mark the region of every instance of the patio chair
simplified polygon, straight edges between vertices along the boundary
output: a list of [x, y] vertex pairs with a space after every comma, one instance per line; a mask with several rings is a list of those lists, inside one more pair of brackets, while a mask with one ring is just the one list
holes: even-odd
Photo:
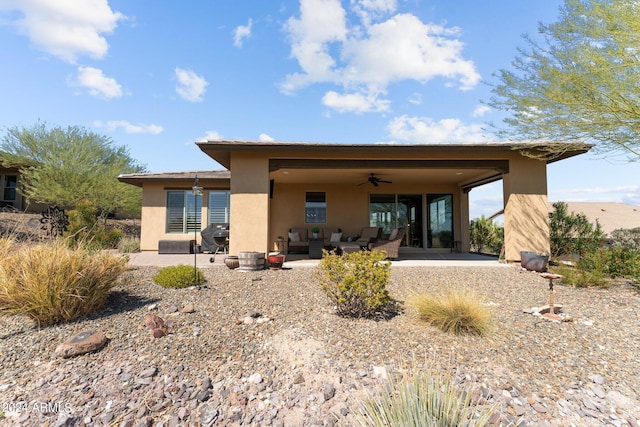
[[356, 241], [357, 243], [361, 243], [365, 246], [370, 243], [373, 243], [381, 237], [382, 227], [364, 227], [360, 233], [360, 237]]
[[368, 244], [368, 250], [384, 250], [387, 254], [387, 258], [395, 259], [399, 257], [398, 256], [399, 248], [406, 232], [406, 228], [396, 228], [391, 231], [391, 233], [388, 240], [380, 239], [374, 242]]
[[213, 223], [208, 225], [205, 229], [201, 231], [202, 243], [202, 251], [216, 254], [221, 250], [226, 253], [228, 249], [228, 239], [229, 235], [228, 230], [228, 223]]

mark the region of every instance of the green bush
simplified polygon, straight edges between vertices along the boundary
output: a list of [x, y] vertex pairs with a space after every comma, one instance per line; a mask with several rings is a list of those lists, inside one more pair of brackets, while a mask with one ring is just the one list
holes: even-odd
[[473, 292], [464, 292], [452, 289], [441, 297], [435, 297], [428, 295], [417, 295], [409, 299], [408, 304], [415, 308], [419, 319], [439, 328], [445, 332], [450, 332], [459, 335], [487, 335], [490, 330], [490, 323], [491, 315], [488, 309]]
[[614, 230], [611, 234], [611, 246], [615, 248], [633, 250], [640, 250], [640, 227], [632, 229], [618, 229]]
[[386, 252], [375, 250], [373, 251], [360, 251], [339, 256], [332, 252], [323, 251], [323, 257], [316, 270], [316, 276], [322, 288], [331, 301], [336, 305], [337, 313], [342, 316], [357, 317], [371, 317], [377, 315], [380, 309], [393, 301], [386, 290], [390, 275], [390, 263], [386, 261]]
[[431, 374], [413, 375], [398, 382], [390, 381], [380, 393], [361, 402], [359, 414], [356, 414], [360, 426], [393, 427], [399, 426], [408, 427], [438, 426], [445, 427], [453, 427], [471, 425], [478, 427], [488, 425], [493, 411], [492, 407], [482, 406], [482, 402], [472, 403], [471, 394], [457, 388], [453, 380], [444, 374], [439, 373]]
[[597, 219], [595, 225], [590, 223], [584, 214], [579, 214], [569, 213], [567, 204], [563, 202], [557, 202], [553, 204], [554, 211], [550, 214], [550, 238], [551, 256], [554, 258], [562, 255], [583, 254], [596, 250], [601, 244], [604, 238], [604, 234]]
[[110, 291], [117, 283], [122, 273], [127, 270], [128, 257], [111, 255], [105, 252], [94, 252], [81, 245], [71, 249], [63, 239], [35, 245], [16, 245], [9, 239], [0, 239], [0, 312], [26, 315], [39, 324], [52, 324], [71, 321], [87, 315], [97, 310], [105, 303]]
[[470, 238], [472, 249], [480, 253], [486, 253], [499, 254], [501, 250], [504, 240], [504, 229], [495, 223], [492, 219], [485, 218], [483, 214], [480, 218], [471, 221], [470, 226]]
[[629, 278], [637, 280], [640, 276], [640, 251], [614, 248], [608, 248], [604, 247], [595, 251], [589, 252], [583, 255], [579, 261], [577, 267], [581, 270], [598, 273], [612, 278], [621, 277]]
[[[116, 249], [124, 234], [121, 230], [106, 226], [106, 218], [100, 218], [98, 214], [98, 208], [88, 201], [83, 201], [78, 203], [75, 209], [68, 212], [69, 220], [69, 224], [67, 230], [64, 235], [72, 245], [76, 245], [80, 242], [86, 247], [97, 250], [104, 249]], [[104, 222], [99, 221], [104, 219]]]
[[576, 267], [566, 266], [557, 266], [553, 268], [553, 273], [562, 275], [562, 284], [580, 288], [593, 287], [598, 287], [605, 288], [610, 286], [612, 282], [608, 280], [601, 270], [594, 270], [592, 271], [580, 269]]
[[200, 285], [204, 283], [205, 279], [203, 274], [199, 268], [193, 266], [183, 265], [164, 267], [153, 277], [154, 282], [164, 287], [171, 288], [181, 288]]

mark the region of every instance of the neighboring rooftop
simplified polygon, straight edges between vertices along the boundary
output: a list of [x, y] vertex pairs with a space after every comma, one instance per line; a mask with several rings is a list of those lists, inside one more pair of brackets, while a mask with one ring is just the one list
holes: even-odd
[[144, 173], [122, 174], [117, 177], [119, 181], [142, 187], [143, 182], [164, 181], [170, 180], [174, 182], [188, 182], [193, 183], [196, 177], [197, 177], [199, 181], [228, 181], [230, 178], [230, 172], [227, 170], [217, 170], [213, 171], [200, 171], [178, 172]]

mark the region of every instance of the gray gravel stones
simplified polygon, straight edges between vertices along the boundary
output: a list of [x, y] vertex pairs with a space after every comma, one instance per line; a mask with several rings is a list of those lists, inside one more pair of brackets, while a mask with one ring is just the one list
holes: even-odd
[[[556, 284], [556, 299], [575, 320], [570, 323], [550, 323], [521, 312], [524, 308], [543, 304], [547, 298], [546, 281], [534, 273], [512, 268], [393, 268], [389, 293], [400, 302], [416, 292], [436, 293], [453, 287], [473, 289], [493, 311], [494, 331], [486, 338], [448, 335], [416, 321], [409, 309], [387, 321], [337, 318], [308, 268], [243, 273], [216, 266], [202, 268], [208, 281], [206, 288], [163, 289], [150, 281], [157, 268], [134, 268], [131, 286], [115, 289], [103, 311], [76, 323], [38, 329], [26, 317], [0, 316], [0, 402], [4, 416], [0, 424], [9, 426], [74, 425], [161, 426], [195, 425], [212, 426], [240, 425], [271, 426], [355, 425], [359, 401], [378, 391], [387, 380], [401, 380], [404, 374], [438, 368], [450, 372], [457, 384], [494, 409], [493, 420], [501, 425], [567, 426], [572, 425], [638, 426], [640, 407], [640, 296], [629, 287], [621, 286], [606, 290], [569, 288]], [[99, 351], [67, 359], [55, 357], [55, 347], [79, 329], [103, 330], [110, 344]], [[152, 339], [143, 319], [151, 313], [158, 313], [173, 324], [162, 339]]]

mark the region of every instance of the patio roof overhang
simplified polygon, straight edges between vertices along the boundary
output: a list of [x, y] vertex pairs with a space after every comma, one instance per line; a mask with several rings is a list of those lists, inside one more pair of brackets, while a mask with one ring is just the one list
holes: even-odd
[[[229, 170], [232, 153], [250, 153], [263, 155], [269, 159], [270, 178], [282, 183], [358, 183], [364, 181], [372, 172], [396, 183], [408, 183], [425, 182], [457, 185], [466, 192], [475, 187], [501, 179], [504, 174], [509, 172], [509, 160], [521, 149], [544, 157], [550, 148], [559, 153], [542, 159], [548, 163], [587, 152], [592, 146], [579, 143], [569, 145], [558, 143], [507, 143], [451, 144], [340, 144], [293, 142], [275, 142], [228, 140], [211, 140], [196, 142], [200, 149]], [[569, 147], [564, 150], [556, 150], [560, 147]]]

